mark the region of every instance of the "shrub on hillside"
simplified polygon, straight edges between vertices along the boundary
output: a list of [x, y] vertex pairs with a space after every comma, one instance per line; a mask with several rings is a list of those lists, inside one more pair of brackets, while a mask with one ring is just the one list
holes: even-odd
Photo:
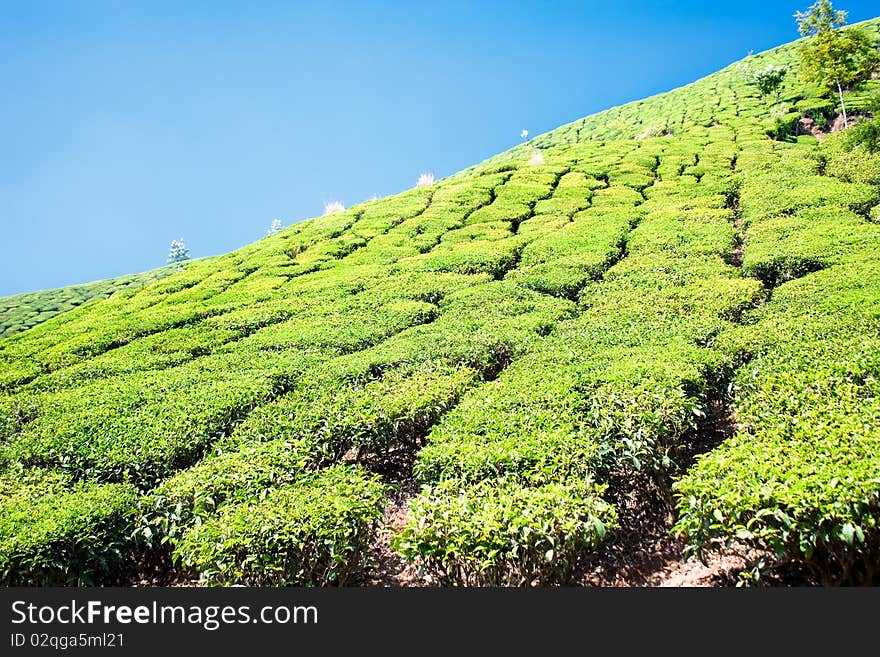
[[803, 208], [793, 214], [763, 221], [751, 226], [747, 235], [745, 252], [742, 264], [744, 274], [763, 280], [769, 288], [833, 265], [860, 249], [872, 245], [880, 236], [876, 227], [866, 223], [861, 217], [843, 208], [832, 206], [825, 206], [820, 208]]
[[[880, 185], [880, 150], [872, 152], [866, 148], [862, 149], [857, 147], [852, 149], [846, 148], [829, 148], [826, 152], [826, 173], [848, 182], [853, 182], [871, 185]], [[855, 130], [857, 126], [848, 130]]]
[[96, 584], [116, 575], [132, 543], [130, 536], [130, 523], [136, 512], [136, 491], [133, 486], [113, 484], [108, 485], [82, 484], [72, 485], [62, 474], [35, 470], [22, 475], [8, 473], [0, 477], [0, 583], [5, 586], [79, 586]]
[[303, 441], [294, 443], [282, 439], [246, 445], [237, 450], [207, 457], [196, 465], [167, 479], [142, 500], [139, 532], [148, 540], [173, 543], [179, 540], [187, 529], [206, 520], [226, 503], [265, 498], [274, 488], [294, 482], [318, 456], [313, 448]]
[[769, 63], [766, 68], [755, 71], [751, 77], [752, 82], [757, 86], [762, 96], [765, 96], [774, 93], [778, 96], [778, 91], [785, 77], [788, 70], [787, 66], [777, 66]]
[[226, 506], [204, 523], [187, 532], [177, 546], [174, 555], [187, 567], [196, 569], [204, 582], [215, 585], [243, 584], [254, 586], [315, 585], [344, 585], [351, 575], [361, 567], [383, 507], [385, 488], [377, 476], [365, 473], [360, 467], [336, 465], [303, 478], [294, 484], [276, 489], [264, 498]]
[[776, 141], [783, 141], [796, 134], [801, 116], [798, 112], [788, 111], [788, 105], [784, 104], [779, 107], [773, 108], [770, 113], [770, 118], [765, 124], [765, 133]]
[[872, 119], [859, 122], [849, 129], [829, 136], [823, 140], [819, 157], [824, 159], [826, 173], [846, 181], [880, 186], [880, 119]]
[[602, 487], [581, 479], [571, 479], [534, 488], [500, 480], [486, 480], [467, 487], [454, 480], [426, 488], [412, 504], [410, 524], [393, 538], [392, 546], [408, 560], [415, 562], [442, 585], [524, 586], [539, 583], [543, 585], [563, 583], [569, 578], [581, 554], [601, 542], [609, 530], [616, 528], [616, 517], [613, 507], [601, 499]]

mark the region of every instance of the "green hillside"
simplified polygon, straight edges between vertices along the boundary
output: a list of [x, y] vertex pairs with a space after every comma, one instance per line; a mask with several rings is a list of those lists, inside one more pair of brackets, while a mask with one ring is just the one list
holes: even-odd
[[[880, 156], [848, 150], [842, 138], [785, 135], [803, 114], [823, 125], [834, 120], [835, 108], [799, 79], [792, 44], [744, 60], [686, 87], [578, 120], [438, 183], [302, 222], [230, 254], [193, 263], [180, 273], [72, 310], [0, 342], [0, 580], [7, 584], [72, 584], [134, 581], [143, 562], [214, 584], [282, 585], [358, 582], [377, 537], [391, 484], [414, 477], [417, 487], [405, 527], [392, 538], [392, 547], [438, 584], [573, 583], [583, 559], [600, 554], [624, 531], [627, 499], [645, 495], [671, 516], [669, 526], [695, 553], [744, 546], [773, 564], [795, 562], [816, 582], [877, 582], [880, 500]], [[778, 101], [760, 96], [747, 73], [771, 62], [792, 65]], [[848, 96], [855, 115], [879, 82]], [[880, 41], [880, 19], [863, 24]], [[713, 441], [724, 421], [733, 428]]]
[[28, 329], [59, 314], [93, 300], [106, 298], [118, 291], [136, 288], [175, 272], [175, 267], [165, 267], [140, 274], [130, 275], [60, 288], [0, 297], [0, 338], [7, 337]]

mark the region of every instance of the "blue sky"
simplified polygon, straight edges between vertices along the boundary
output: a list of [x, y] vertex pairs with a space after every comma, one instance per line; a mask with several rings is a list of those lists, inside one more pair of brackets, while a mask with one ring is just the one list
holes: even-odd
[[[83, 282], [162, 266], [171, 239], [184, 238], [194, 257], [225, 253], [262, 237], [275, 217], [287, 224], [322, 213], [324, 201], [337, 199], [349, 205], [411, 187], [422, 170], [445, 176], [517, 144], [524, 127], [534, 135], [602, 109], [683, 85], [747, 55], [798, 37], [792, 14], [810, 1], [668, 2], [316, 2], [225, 1], [0, 2], [0, 295]], [[854, 22], [877, 14], [876, 1], [838, 2]]]

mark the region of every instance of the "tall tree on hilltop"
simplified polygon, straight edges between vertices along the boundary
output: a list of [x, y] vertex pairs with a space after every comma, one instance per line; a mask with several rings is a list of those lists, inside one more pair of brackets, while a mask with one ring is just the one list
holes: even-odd
[[838, 94], [845, 128], [848, 124], [842, 88], [868, 79], [880, 60], [870, 36], [859, 28], [834, 29], [846, 24], [848, 12], [834, 9], [830, 0], [818, 0], [805, 12], [796, 12], [795, 16], [801, 36], [808, 37], [799, 48], [805, 78], [820, 85], [824, 91], [831, 92], [836, 88]]

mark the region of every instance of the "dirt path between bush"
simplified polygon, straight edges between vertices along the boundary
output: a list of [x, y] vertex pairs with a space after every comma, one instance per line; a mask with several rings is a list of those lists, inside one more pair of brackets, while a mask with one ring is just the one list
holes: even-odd
[[710, 557], [705, 564], [695, 558], [687, 559], [683, 556], [684, 542], [667, 534], [659, 534], [651, 541], [634, 548], [621, 550], [616, 559], [610, 560], [602, 559], [584, 577], [581, 583], [585, 585], [609, 587], [720, 587], [735, 586], [739, 573], [746, 565], [744, 558], [730, 555]]
[[363, 574], [363, 579], [355, 584], [362, 586], [400, 587], [412, 587], [429, 585], [429, 583], [418, 576], [414, 567], [406, 563], [399, 554], [391, 548], [390, 542], [393, 535], [404, 527], [408, 517], [409, 503], [416, 491], [405, 487], [390, 493], [381, 520], [381, 525], [367, 557], [367, 566]]
[[716, 556], [703, 564], [697, 559], [673, 561], [656, 573], [649, 585], [661, 587], [728, 586], [736, 585], [737, 575], [746, 565], [744, 559], [734, 556]]

